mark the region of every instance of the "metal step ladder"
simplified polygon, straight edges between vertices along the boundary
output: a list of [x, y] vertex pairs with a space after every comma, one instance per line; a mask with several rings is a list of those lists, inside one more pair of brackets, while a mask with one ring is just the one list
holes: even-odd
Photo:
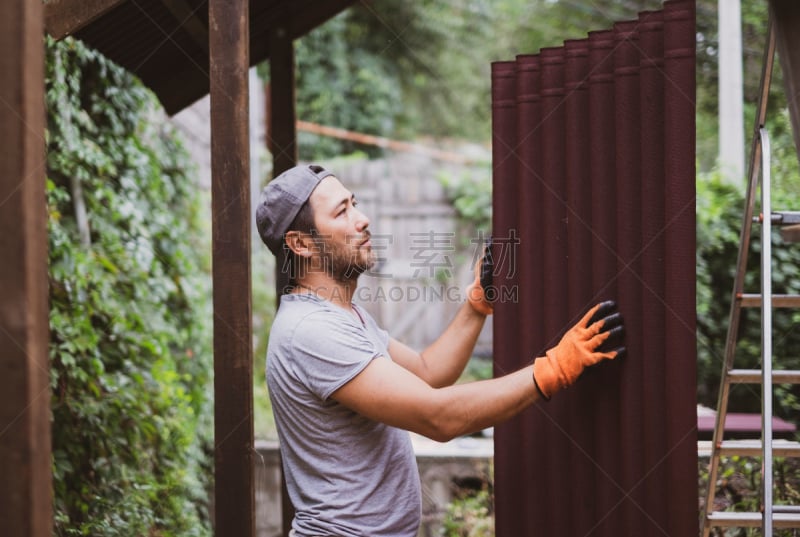
[[[770, 158], [770, 146], [768, 133], [763, 127], [765, 123], [767, 97], [771, 80], [777, 33], [786, 34], [785, 18], [781, 22], [774, 9], [776, 5], [782, 9], [787, 5], [786, 0], [770, 0], [771, 16], [761, 82], [761, 88], [750, 158], [746, 203], [742, 226], [717, 410], [709, 467], [709, 483], [706, 496], [702, 536], [709, 537], [713, 528], [747, 527], [762, 528], [762, 536], [773, 536], [773, 528], [800, 528], [800, 506], [773, 505], [773, 457], [800, 457], [800, 442], [773, 439], [772, 422], [773, 384], [800, 384], [800, 371], [773, 370], [772, 343], [772, 308], [800, 308], [800, 295], [772, 295], [772, 226], [781, 226], [783, 241], [800, 240], [800, 212], [771, 210]], [[732, 456], [760, 457], [762, 461], [761, 510], [756, 512], [714, 511], [714, 501], [721, 458]], [[730, 389], [733, 384], [760, 384], [762, 405], [762, 440], [725, 440], [724, 430]], [[734, 369], [734, 358], [742, 308], [761, 308], [761, 345], [762, 369]], [[744, 282], [753, 223], [761, 223], [761, 294], [748, 294], [744, 292]], [[760, 175], [760, 214], [754, 215]], [[800, 10], [795, 11], [800, 18]]]

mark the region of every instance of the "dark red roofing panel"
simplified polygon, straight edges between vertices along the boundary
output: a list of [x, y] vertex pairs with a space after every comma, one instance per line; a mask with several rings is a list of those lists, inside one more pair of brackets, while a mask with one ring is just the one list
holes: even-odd
[[587, 371], [576, 385], [495, 429], [496, 534], [500, 537], [547, 536], [690, 535], [697, 533], [697, 424], [695, 383], [694, 42], [694, 4], [689, 0], [666, 1], [662, 11], [640, 13], [639, 18], [535, 54], [493, 64], [494, 235], [510, 246], [517, 237], [516, 256], [502, 256], [498, 284], [516, 288], [516, 294], [502, 295], [494, 317], [495, 374], [516, 370], [557, 343], [561, 335], [595, 302], [615, 298], [626, 320], [628, 357]]

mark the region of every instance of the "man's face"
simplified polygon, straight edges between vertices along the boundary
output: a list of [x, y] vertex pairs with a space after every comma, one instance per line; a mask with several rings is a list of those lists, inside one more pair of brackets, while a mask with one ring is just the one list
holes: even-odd
[[353, 280], [374, 265], [376, 260], [370, 239], [369, 220], [358, 208], [354, 195], [342, 185], [338, 179], [332, 176], [328, 176], [320, 182], [309, 199], [314, 214], [315, 224], [318, 234], [315, 238], [317, 249], [311, 262], [312, 270], [322, 269], [335, 279], [342, 282]]

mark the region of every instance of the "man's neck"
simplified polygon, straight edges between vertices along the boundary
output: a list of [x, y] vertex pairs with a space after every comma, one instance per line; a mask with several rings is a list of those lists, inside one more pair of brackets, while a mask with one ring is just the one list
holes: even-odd
[[299, 292], [312, 293], [339, 306], [348, 310], [352, 310], [352, 299], [357, 286], [357, 280], [352, 280], [345, 282], [340, 282], [329, 277], [320, 275], [316, 277], [309, 276], [298, 280], [296, 286], [299, 290]]

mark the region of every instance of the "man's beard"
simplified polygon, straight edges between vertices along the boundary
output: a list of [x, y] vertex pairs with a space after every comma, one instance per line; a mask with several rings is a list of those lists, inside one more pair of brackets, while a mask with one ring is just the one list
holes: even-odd
[[335, 243], [326, 237], [314, 237], [320, 255], [319, 259], [322, 266], [312, 268], [312, 270], [323, 270], [338, 283], [348, 283], [356, 281], [360, 275], [374, 266], [376, 259], [372, 250], [366, 251], [360, 246], [362, 241], [370, 235], [366, 234], [355, 240], [348, 240], [346, 244]]

